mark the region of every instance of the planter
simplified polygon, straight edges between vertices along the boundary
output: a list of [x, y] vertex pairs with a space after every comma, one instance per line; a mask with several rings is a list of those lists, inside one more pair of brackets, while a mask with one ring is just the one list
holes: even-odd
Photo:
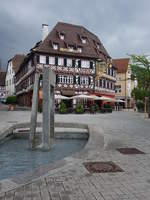
[[102, 113], [112, 113], [112, 108], [101, 108], [100, 111]]

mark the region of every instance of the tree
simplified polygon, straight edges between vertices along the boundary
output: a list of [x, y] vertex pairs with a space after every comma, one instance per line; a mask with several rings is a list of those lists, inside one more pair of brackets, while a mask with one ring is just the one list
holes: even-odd
[[145, 98], [145, 97], [149, 97], [149, 104], [148, 108], [149, 118], [150, 116], [150, 62], [146, 55], [131, 55], [130, 54], [132, 63], [131, 66], [132, 72], [134, 77], [136, 78], [137, 82], [137, 88], [135, 88], [132, 92], [132, 94], [135, 98], [138, 103], [139, 101], [143, 103]]
[[132, 64], [131, 65], [132, 72], [137, 81], [138, 85], [137, 86], [138, 89], [141, 89], [149, 93], [150, 96], [150, 62], [147, 57], [148, 56], [142, 55], [131, 55]]

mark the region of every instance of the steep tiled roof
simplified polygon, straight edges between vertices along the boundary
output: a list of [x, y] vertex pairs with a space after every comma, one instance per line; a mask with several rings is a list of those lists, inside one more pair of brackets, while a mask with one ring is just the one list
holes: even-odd
[[[53, 43], [57, 43], [59, 46], [59, 48], [67, 48], [69, 44], [70, 45], [74, 46], [75, 48], [80, 47], [82, 47], [82, 53], [67, 52], [68, 55], [72, 55], [76, 56], [92, 58], [98, 58], [105, 59], [110, 58], [110, 57], [103, 45], [100, 41], [98, 37], [94, 34], [92, 33], [82, 26], [74, 25], [66, 23], [58, 22], [56, 25], [48, 35], [44, 41], [40, 43], [31, 50], [46, 53], [57, 54], [62, 55], [66, 55], [66, 51], [54, 50], [52, 45]], [[61, 40], [59, 36], [60, 33], [63, 33], [65, 36], [64, 40]], [[87, 40], [86, 44], [83, 44], [81, 40], [82, 37], [85, 37]], [[97, 44], [99, 44], [99, 49], [97, 48]]]
[[5, 86], [5, 80], [6, 72], [0, 72], [0, 86]]
[[113, 63], [117, 69], [117, 73], [126, 73], [128, 68], [128, 66], [130, 59], [128, 58], [122, 58], [118, 59], [113, 59]]
[[19, 69], [20, 65], [23, 61], [25, 57], [25, 55], [23, 54], [17, 54], [10, 60], [12, 60], [13, 68], [15, 72], [16, 75], [16, 73]]

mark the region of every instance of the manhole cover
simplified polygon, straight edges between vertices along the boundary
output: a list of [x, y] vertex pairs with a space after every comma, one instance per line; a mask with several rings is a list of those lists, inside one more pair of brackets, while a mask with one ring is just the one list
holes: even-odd
[[145, 154], [145, 153], [135, 148], [117, 148], [118, 151], [123, 154]]
[[110, 161], [106, 162], [89, 162], [83, 163], [83, 164], [87, 170], [91, 173], [101, 173], [116, 172], [123, 172], [123, 171], [119, 166], [114, 163]]

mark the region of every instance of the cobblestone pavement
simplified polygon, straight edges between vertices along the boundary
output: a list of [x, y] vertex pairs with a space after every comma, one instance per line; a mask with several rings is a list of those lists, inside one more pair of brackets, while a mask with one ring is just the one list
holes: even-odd
[[[115, 112], [111, 114], [81, 115], [58, 115], [56, 117], [56, 121], [73, 122], [80, 122], [89, 124], [100, 132], [102, 128], [105, 139], [105, 148], [99, 151], [99, 147], [96, 145], [97, 151], [92, 154], [91, 155], [92, 149], [88, 153], [89, 156], [85, 157], [79, 157], [73, 156], [73, 163], [63, 166], [58, 169], [54, 169], [45, 175], [29, 183], [7, 192], [0, 193], [0, 199], [11, 200], [30, 200], [28, 199], [37, 200], [45, 200], [49, 199], [54, 200], [128, 200], [150, 200], [150, 126], [150, 119], [144, 119], [142, 114], [130, 112]], [[111, 173], [100, 173], [90, 174], [84, 167], [82, 163], [86, 161], [112, 161], [121, 167], [125, 172]], [[126, 147], [135, 147], [147, 154], [140, 155], [124, 155], [119, 153], [115, 148]], [[18, 121], [23, 120], [29, 120], [29, 112], [11, 112], [7, 118], [7, 121], [11, 121], [12, 115], [14, 120]], [[6, 124], [4, 121], [6, 113], [0, 112], [0, 126]], [[39, 120], [41, 119], [41, 115], [39, 115]], [[71, 159], [70, 157], [65, 159]]]

